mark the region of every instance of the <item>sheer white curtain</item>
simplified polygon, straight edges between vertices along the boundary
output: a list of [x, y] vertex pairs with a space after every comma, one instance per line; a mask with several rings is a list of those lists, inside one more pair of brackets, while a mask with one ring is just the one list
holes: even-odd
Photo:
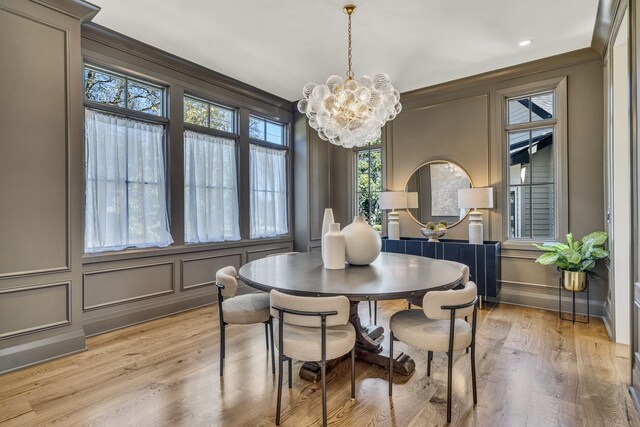
[[287, 206], [287, 194], [286, 151], [268, 148], [251, 144], [250, 149], [250, 238], [256, 238], [277, 236], [288, 232]]
[[129, 247], [162, 247], [170, 245], [173, 241], [170, 234], [166, 199], [165, 166], [163, 145], [164, 127], [87, 109], [85, 113], [85, 252], [98, 252], [110, 250], [119, 250]]
[[238, 197], [236, 163], [236, 148], [234, 140], [186, 130], [184, 134], [185, 152], [185, 241], [190, 243], [205, 242], [213, 242], [240, 239]]

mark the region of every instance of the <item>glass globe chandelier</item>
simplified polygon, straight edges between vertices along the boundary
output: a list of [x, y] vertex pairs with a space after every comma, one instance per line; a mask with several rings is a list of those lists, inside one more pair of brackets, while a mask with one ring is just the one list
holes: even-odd
[[347, 5], [343, 9], [348, 16], [348, 69], [345, 80], [337, 75], [330, 76], [325, 84], [307, 83], [303, 88], [303, 98], [298, 103], [298, 110], [307, 116], [309, 125], [318, 131], [319, 137], [333, 144], [343, 146], [348, 148], [367, 145], [381, 138], [381, 129], [387, 121], [392, 121], [401, 110], [400, 93], [393, 87], [387, 74], [381, 73], [372, 78], [366, 75], [355, 80], [352, 68], [352, 15], [357, 7], [353, 5]]

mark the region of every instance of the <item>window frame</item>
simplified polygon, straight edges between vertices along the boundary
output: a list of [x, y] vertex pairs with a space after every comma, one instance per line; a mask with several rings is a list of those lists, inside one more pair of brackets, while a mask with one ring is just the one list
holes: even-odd
[[[541, 243], [560, 240], [568, 231], [568, 145], [567, 132], [567, 76], [561, 77], [499, 90], [496, 97], [497, 110], [496, 117], [499, 122], [498, 128], [502, 164], [500, 168], [503, 177], [501, 189], [502, 195], [499, 199], [503, 209], [502, 222], [503, 248], [508, 249], [515, 249], [537, 251], [531, 243]], [[508, 136], [510, 132], [535, 130], [553, 127], [554, 137], [553, 151], [554, 157], [553, 171], [554, 201], [554, 236], [548, 239], [532, 237], [520, 238], [510, 237], [510, 185], [509, 180], [510, 172], [509, 168], [510, 162], [508, 144]], [[532, 96], [552, 91], [555, 93], [554, 112], [554, 118], [511, 125], [508, 124], [508, 99]]]
[[[206, 133], [216, 136], [233, 139], [238, 143], [240, 138], [240, 122], [239, 118], [240, 114], [240, 109], [236, 106], [228, 105], [222, 102], [198, 95], [189, 91], [184, 91], [182, 99], [182, 119], [184, 130], [191, 130], [195, 132]], [[210, 125], [210, 109], [211, 105], [219, 106], [225, 109], [232, 110], [234, 114], [233, 123], [233, 131], [231, 132], [222, 130], [208, 126], [204, 126], [184, 121], [184, 102], [185, 98], [189, 98], [208, 104], [208, 121]]]
[[[166, 125], [169, 123], [168, 113], [169, 99], [168, 97], [169, 87], [153, 79], [126, 72], [110, 67], [99, 64], [92, 61], [84, 60], [82, 70], [82, 82], [83, 86], [82, 91], [83, 105], [88, 108], [125, 117], [131, 119]], [[87, 67], [125, 79], [125, 107], [115, 106], [91, 100], [86, 97], [85, 84], [84, 76]], [[128, 108], [128, 83], [130, 80], [141, 84], [158, 88], [162, 90], [161, 104], [162, 103], [160, 116], [135, 110]], [[168, 130], [165, 127], [165, 139]]]
[[[184, 91], [181, 101], [183, 125], [182, 136], [182, 148], [184, 157], [185, 143], [184, 132], [188, 130], [190, 131], [233, 140], [235, 145], [235, 153], [238, 209], [239, 215], [238, 219], [240, 235], [240, 240], [231, 240], [200, 242], [187, 242], [186, 237], [186, 226], [183, 227], [183, 235], [182, 237], [183, 245], [188, 247], [207, 246], [222, 244], [229, 242], [239, 242], [244, 240], [242, 231], [242, 222], [241, 181], [242, 177], [241, 162], [241, 153], [240, 146], [241, 142], [240, 129], [240, 108], [233, 106], [195, 94], [189, 91]], [[186, 97], [209, 104], [209, 116], [210, 114], [210, 105], [216, 105], [234, 111], [234, 132], [229, 132], [215, 128], [195, 124], [184, 121], [184, 101]], [[183, 223], [186, 223], [185, 212], [186, 207], [183, 199], [182, 213], [183, 217]], [[183, 196], [186, 187], [183, 186]], [[183, 175], [184, 173], [184, 163], [183, 165]], [[210, 116], [208, 120], [210, 123]]]
[[[249, 110], [246, 116], [247, 154], [250, 150], [251, 145], [260, 146], [285, 152], [286, 172], [286, 193], [287, 233], [273, 236], [261, 237], [252, 238], [250, 229], [251, 217], [250, 194], [251, 172], [248, 157], [246, 162], [248, 170], [246, 177], [247, 181], [247, 199], [248, 214], [247, 218], [248, 222], [247, 237], [247, 241], [256, 241], [272, 239], [278, 239], [292, 235], [294, 228], [292, 206], [292, 174], [291, 135], [292, 123], [280, 121], [278, 118], [270, 118], [253, 110]], [[266, 122], [265, 125], [265, 140], [256, 139], [251, 137], [250, 130], [250, 120], [252, 117], [282, 126], [283, 130], [283, 144], [279, 144], [266, 141]]]
[[[351, 175], [353, 181], [352, 186], [353, 196], [352, 207], [354, 215], [360, 215], [358, 203], [358, 195], [361, 194], [358, 190], [358, 153], [365, 151], [379, 150], [381, 159], [380, 190], [378, 193], [385, 191], [384, 186], [384, 161], [383, 138], [381, 137], [376, 144], [372, 144], [360, 147], [352, 147], [353, 157], [352, 163], [353, 171]], [[385, 213], [381, 209], [381, 232], [385, 231]], [[369, 195], [371, 192], [371, 187], [369, 184]], [[369, 158], [369, 169], [371, 163]]]
[[[162, 147], [164, 159], [165, 197], [169, 229], [170, 234], [174, 242], [167, 247], [145, 247], [133, 246], [121, 249], [96, 252], [86, 252], [83, 244], [83, 257], [91, 257], [110, 256], [137, 251], [157, 250], [166, 249], [175, 245], [175, 240], [173, 235], [171, 209], [171, 191], [169, 147], [170, 121], [168, 117], [169, 105], [169, 86], [161, 83], [154, 79], [134, 73], [128, 72], [112, 67], [103, 65], [85, 58], [82, 64], [82, 71], [83, 127], [85, 122], [84, 111], [88, 109], [125, 118], [163, 126], [163, 134]], [[124, 78], [126, 89], [129, 79], [147, 85], [162, 88], [162, 115], [156, 115], [134, 110], [124, 107], [119, 107], [91, 100], [86, 97], [84, 74], [87, 66], [109, 74]], [[85, 206], [85, 195], [87, 179], [85, 166], [83, 169], [83, 211], [82, 222], [83, 236], [86, 227]], [[128, 105], [128, 90], [125, 90], [125, 105]], [[83, 131], [83, 151], [86, 137]]]

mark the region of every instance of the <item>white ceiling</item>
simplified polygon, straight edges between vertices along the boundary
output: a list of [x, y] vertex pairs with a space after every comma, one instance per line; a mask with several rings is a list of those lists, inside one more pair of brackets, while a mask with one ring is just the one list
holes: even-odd
[[[356, 76], [387, 72], [398, 91], [403, 92], [590, 46], [599, 0], [353, 0], [359, 8], [353, 17], [353, 63]], [[243, 0], [229, 1], [195, 0], [92, 0], [102, 8], [94, 22], [289, 100], [300, 99], [302, 86], [308, 81], [323, 82], [332, 74], [344, 75], [346, 71], [346, 16], [341, 10], [348, 0]], [[533, 39], [533, 43], [525, 47], [517, 45], [522, 39]]]

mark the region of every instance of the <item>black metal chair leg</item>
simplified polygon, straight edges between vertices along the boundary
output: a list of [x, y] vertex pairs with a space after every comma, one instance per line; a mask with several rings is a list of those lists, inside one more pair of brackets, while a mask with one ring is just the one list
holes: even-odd
[[225, 349], [225, 324], [221, 322], [220, 326], [221, 330], [220, 335], [220, 375], [222, 378], [223, 374], [224, 367]]
[[374, 324], [377, 325], [377, 304], [378, 306], [377, 301], [374, 301]]
[[427, 371], [427, 376], [429, 377], [431, 373], [431, 367], [433, 356], [433, 351], [428, 351]]
[[471, 364], [472, 384], [473, 396], [473, 400], [475, 406], [477, 403], [477, 393], [476, 376], [475, 355], [475, 344], [474, 342], [471, 346], [471, 358], [470, 356]]
[[323, 427], [327, 427], [327, 418], [326, 395], [326, 360], [323, 359], [321, 362], [321, 378], [322, 400], [322, 409], [323, 423]]
[[282, 389], [283, 375], [283, 356], [279, 354], [279, 358], [278, 381], [277, 401], [276, 420], [276, 425], [280, 425], [281, 402]]
[[268, 321], [266, 322], [264, 322], [265, 328], [265, 337], [266, 347], [266, 351], [269, 351], [269, 334], [268, 325]]
[[452, 380], [453, 350], [448, 353], [448, 372], [447, 395], [447, 423], [451, 423], [451, 416], [452, 384]]
[[289, 358], [288, 363], [288, 386], [291, 390], [292, 386], [292, 360], [293, 359]]
[[393, 371], [393, 360], [394, 362], [393, 353], [393, 348], [394, 336], [393, 332], [390, 332], [389, 358], [389, 391], [388, 389], [389, 396], [392, 396], [392, 391]]
[[273, 325], [273, 318], [270, 318], [268, 325], [269, 325], [269, 329], [271, 345], [271, 353], [272, 369], [272, 373], [275, 374], [276, 373], [275, 366], [275, 348], [274, 344]]
[[353, 348], [351, 351], [351, 399], [355, 399], [355, 344]]
[[371, 323], [372, 317], [372, 307], [370, 299], [368, 302], [369, 313], [369, 317]]
[[411, 309], [412, 307], [412, 306], [411, 302], [408, 302], [408, 309]]

